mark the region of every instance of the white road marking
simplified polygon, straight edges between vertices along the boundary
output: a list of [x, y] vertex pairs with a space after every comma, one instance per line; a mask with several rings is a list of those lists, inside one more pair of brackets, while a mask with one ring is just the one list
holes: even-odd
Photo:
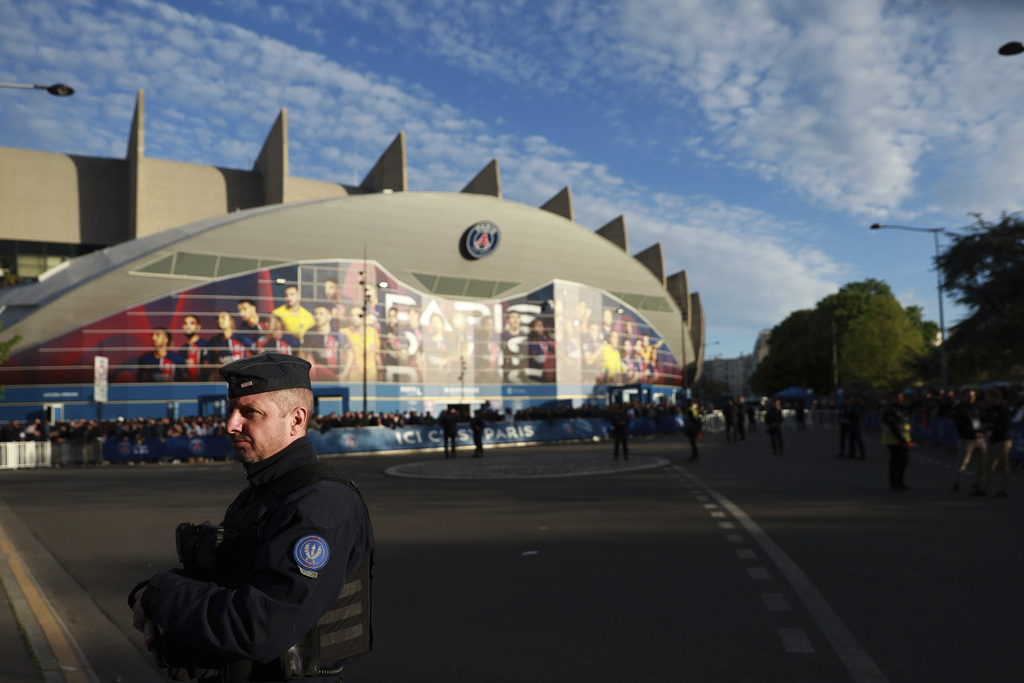
[[795, 628], [783, 628], [778, 631], [783, 642], [784, 648], [788, 653], [805, 654], [814, 653], [814, 648], [803, 629]]
[[[857, 683], [888, 683], [888, 680], [806, 575], [744, 511], [716, 491], [712, 490], [698, 478], [681, 468], [682, 474], [717, 500], [753, 537], [790, 583], [798, 596], [810, 613], [835, 652]], [[727, 524], [732, 525], [728, 522], [719, 522], [720, 528]]]

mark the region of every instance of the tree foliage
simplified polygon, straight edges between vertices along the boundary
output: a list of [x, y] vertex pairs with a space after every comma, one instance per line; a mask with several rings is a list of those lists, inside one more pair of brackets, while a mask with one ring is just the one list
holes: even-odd
[[920, 379], [938, 329], [935, 323], [923, 320], [920, 307], [901, 307], [885, 282], [869, 279], [845, 285], [838, 292], [819, 301], [814, 309], [795, 311], [772, 330], [769, 355], [760, 362], [751, 381], [752, 388], [763, 394], [771, 394], [790, 386], [809, 388], [819, 393], [830, 393], [836, 390], [836, 373], [841, 387], [855, 384], [861, 390], [879, 390], [908, 384]]
[[975, 222], [963, 234], [951, 233], [952, 243], [937, 259], [937, 265], [942, 275], [943, 287], [953, 299], [967, 308], [969, 314], [950, 331], [947, 353], [957, 376], [976, 381], [1024, 377], [1024, 280], [1024, 221], [1019, 214], [1003, 214], [999, 223], [991, 224], [975, 213]]

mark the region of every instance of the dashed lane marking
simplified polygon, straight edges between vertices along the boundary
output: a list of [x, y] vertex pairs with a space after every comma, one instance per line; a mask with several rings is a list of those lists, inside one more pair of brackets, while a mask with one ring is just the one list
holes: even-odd
[[[680, 466], [668, 468], [675, 474], [681, 475], [717, 502], [746, 530], [785, 577], [820, 629], [839, 658], [857, 683], [888, 683], [888, 680], [806, 575], [757, 524], [743, 510]], [[784, 628], [779, 631], [787, 652], [798, 653], [814, 652], [813, 646], [803, 629]], [[752, 579], [769, 577], [756, 577], [753, 570], [759, 570], [768, 575], [767, 569], [747, 567]], [[718, 526], [723, 529], [735, 528], [734, 523], [719, 521]], [[777, 598], [770, 598], [771, 604], [777, 604]], [[765, 606], [771, 607], [767, 598]]]

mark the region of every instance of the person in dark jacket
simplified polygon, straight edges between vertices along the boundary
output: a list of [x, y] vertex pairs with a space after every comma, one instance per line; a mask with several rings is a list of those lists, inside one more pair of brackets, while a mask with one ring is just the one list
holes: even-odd
[[773, 455], [784, 455], [783, 445], [782, 430], [783, 416], [780, 399], [776, 399], [766, 411], [764, 420], [767, 428], [767, 432], [770, 437]]
[[[249, 483], [229, 507], [220, 526], [180, 524], [177, 537], [183, 568], [164, 571], [137, 585], [129, 595], [134, 625], [173, 680], [228, 681], [285, 681], [300, 677], [307, 681], [337, 681], [341, 660], [369, 650], [369, 569], [373, 541], [368, 512], [357, 490], [320, 461], [305, 436], [313, 405], [308, 362], [290, 355], [269, 353], [229, 363], [219, 370], [229, 385], [227, 431]], [[320, 635], [320, 626], [344, 637], [329, 645]], [[318, 660], [312, 642], [317, 642], [322, 656], [342, 659]], [[299, 662], [312, 660], [313, 667], [295, 671]], [[354, 595], [360, 599], [354, 606], [347, 601]]]
[[479, 409], [475, 414], [471, 422], [471, 426], [475, 448], [473, 457], [483, 457], [483, 436], [486, 425], [486, 421], [483, 409]]
[[614, 459], [619, 460], [620, 446], [624, 459], [629, 459], [628, 436], [632, 414], [632, 410], [626, 403], [612, 408], [608, 418], [612, 427], [612, 434], [614, 442]]
[[457, 427], [458, 421], [458, 414], [455, 408], [451, 407], [438, 418], [438, 422], [442, 428], [442, 432], [444, 445], [444, 453], [446, 458], [456, 458]]
[[994, 497], [1003, 498], [1007, 497], [1010, 474], [1009, 454], [1013, 444], [1011, 436], [1011, 411], [1004, 400], [1002, 390], [997, 387], [988, 390], [985, 395], [988, 406], [985, 416], [985, 423], [989, 430], [989, 445], [979, 489], [973, 495], [987, 496], [993, 473], [997, 468], [1001, 474], [1001, 486]]
[[953, 492], [959, 492], [961, 476], [973, 459], [975, 468], [973, 485], [974, 491], [979, 489], [987, 450], [984, 430], [982, 426], [980, 408], [977, 403], [975, 390], [965, 388], [961, 393], [960, 401], [953, 407], [952, 418], [957, 434], [957, 463], [954, 470]]

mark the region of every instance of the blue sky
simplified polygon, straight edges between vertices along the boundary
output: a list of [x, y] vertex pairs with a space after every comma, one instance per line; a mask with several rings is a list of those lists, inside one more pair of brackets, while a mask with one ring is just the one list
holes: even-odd
[[[399, 131], [406, 131], [411, 190], [458, 191], [494, 157], [500, 161], [504, 198], [538, 206], [569, 185], [578, 223], [593, 230], [624, 214], [633, 254], [660, 241], [669, 273], [687, 269], [691, 290], [700, 291], [707, 319], [707, 356], [750, 353], [757, 333], [851, 282], [871, 277], [886, 280], [904, 305], [921, 305], [928, 319], [938, 320], [932, 237], [921, 233], [868, 230], [872, 222], [962, 229], [975, 211], [992, 220], [1024, 206], [1024, 57], [1002, 57], [995, 51], [1006, 41], [1024, 39], [1024, 4], [1003, 0], [884, 2], [877, 0], [625, 0], [592, 3], [581, 0], [377, 0], [371, 3], [339, 0], [157, 2], [152, 0], [0, 0], [0, 82], [71, 84], [78, 92], [71, 98], [0, 88], [0, 146], [123, 158], [137, 90], [146, 91], [146, 156], [236, 168], [250, 168], [281, 107], [288, 109], [291, 175], [350, 183], [361, 178]], [[947, 299], [947, 326], [963, 314]]]

